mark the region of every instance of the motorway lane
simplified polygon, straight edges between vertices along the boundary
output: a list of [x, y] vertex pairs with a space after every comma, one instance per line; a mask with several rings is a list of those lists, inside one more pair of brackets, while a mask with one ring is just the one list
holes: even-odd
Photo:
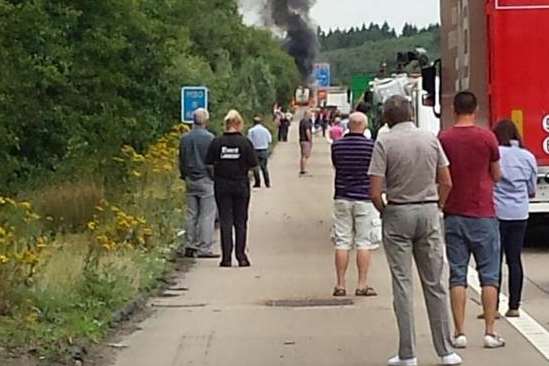
[[[380, 297], [366, 299], [348, 297], [349, 305], [333, 306], [285, 307], [270, 307], [272, 300], [304, 300], [318, 302], [330, 300], [334, 282], [332, 245], [329, 239], [331, 217], [333, 173], [329, 159], [329, 145], [321, 139], [316, 141], [310, 170], [312, 177], [298, 178], [298, 146], [295, 124], [291, 132], [291, 143], [278, 145], [271, 164], [273, 189], [254, 191], [251, 213], [250, 252], [253, 267], [246, 269], [219, 269], [216, 261], [200, 261], [178, 282], [191, 290], [183, 295], [150, 300], [156, 307], [155, 314], [141, 325], [141, 330], [122, 341], [127, 347], [118, 354], [114, 366], [275, 366], [323, 366], [386, 365], [386, 360], [396, 352], [396, 328], [391, 303], [390, 278], [382, 251], [376, 252], [369, 282], [378, 290]], [[508, 340], [508, 347], [498, 350], [485, 350], [481, 348], [482, 323], [474, 318], [480, 311], [477, 295], [472, 293], [468, 307], [467, 327], [471, 346], [461, 353], [467, 365], [532, 366], [549, 364], [521, 335], [504, 320], [498, 323], [499, 332]], [[422, 296], [418, 290], [416, 300], [418, 356], [422, 365], [435, 365], [437, 361], [432, 348]], [[549, 297], [528, 286], [526, 306], [534, 311]], [[348, 282], [352, 285], [357, 272], [351, 268]]]

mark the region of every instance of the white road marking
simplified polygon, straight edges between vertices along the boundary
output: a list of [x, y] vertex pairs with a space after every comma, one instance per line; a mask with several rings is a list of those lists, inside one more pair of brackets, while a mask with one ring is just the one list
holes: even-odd
[[[521, 308], [520, 313], [520, 318], [505, 318], [530, 344], [543, 355], [546, 360], [549, 360], [549, 331], [545, 328], [525, 311]], [[480, 294], [481, 290], [477, 271], [472, 268], [469, 268], [468, 275], [468, 282], [470, 287], [478, 293]], [[501, 314], [505, 314], [508, 309], [508, 297], [502, 293], [500, 296], [500, 307], [499, 307]]]

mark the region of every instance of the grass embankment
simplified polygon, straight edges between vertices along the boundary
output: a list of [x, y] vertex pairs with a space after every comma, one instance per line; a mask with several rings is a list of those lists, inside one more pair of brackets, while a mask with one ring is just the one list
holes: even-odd
[[38, 358], [59, 359], [67, 355], [72, 346], [88, 342], [98, 342], [110, 328], [113, 312], [122, 308], [140, 293], [151, 290], [168, 266], [168, 258], [178, 243], [176, 232], [182, 225], [184, 201], [184, 185], [178, 178], [176, 160], [179, 138], [186, 127], [179, 126], [151, 146], [143, 156], [127, 145], [123, 148], [119, 157], [114, 158], [109, 171], [101, 178], [64, 183], [12, 198], [0, 197], [0, 350], [30, 352]]

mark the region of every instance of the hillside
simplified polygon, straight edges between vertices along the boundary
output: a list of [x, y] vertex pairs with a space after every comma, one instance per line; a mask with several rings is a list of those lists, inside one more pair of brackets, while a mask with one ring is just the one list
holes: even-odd
[[387, 37], [377, 40], [369, 40], [358, 46], [337, 49], [323, 50], [318, 57], [318, 62], [323, 62], [330, 63], [332, 68], [333, 84], [349, 84], [353, 75], [360, 74], [376, 74], [379, 68], [380, 63], [386, 62], [388, 66], [388, 70], [392, 72], [396, 69], [397, 64], [396, 59], [398, 52], [406, 52], [421, 47], [426, 49], [431, 60], [438, 58], [440, 53], [439, 38], [439, 32], [438, 27], [428, 30], [424, 30], [411, 35], [396, 37], [398, 36]]

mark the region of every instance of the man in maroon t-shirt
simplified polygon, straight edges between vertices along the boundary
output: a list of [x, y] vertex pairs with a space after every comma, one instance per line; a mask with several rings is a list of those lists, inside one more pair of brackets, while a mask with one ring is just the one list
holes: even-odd
[[493, 198], [494, 184], [501, 178], [500, 159], [497, 139], [492, 132], [475, 125], [475, 116], [478, 104], [475, 95], [469, 92], [461, 92], [454, 98], [454, 108], [456, 120], [454, 127], [441, 133], [440, 140], [450, 162], [450, 170], [453, 182], [453, 188], [444, 208], [445, 218], [447, 253], [450, 269], [451, 300], [455, 326], [454, 347], [464, 349], [467, 345], [467, 339], [464, 332], [465, 307], [466, 303], [467, 273], [471, 252], [475, 259], [482, 288], [482, 298], [486, 327], [484, 342], [485, 348], [496, 348], [505, 346], [504, 340], [495, 333], [495, 323], [500, 271], [500, 240]]

